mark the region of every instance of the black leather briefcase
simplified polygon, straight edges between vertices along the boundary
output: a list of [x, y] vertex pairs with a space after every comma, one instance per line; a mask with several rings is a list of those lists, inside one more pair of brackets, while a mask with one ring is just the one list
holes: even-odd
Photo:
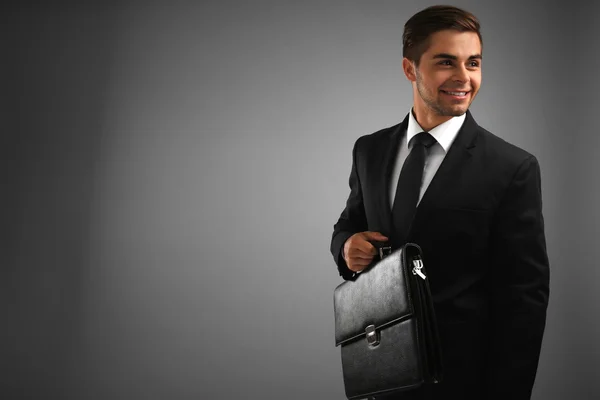
[[414, 389], [425, 383], [436, 383], [442, 380], [442, 356], [434, 309], [421, 248], [415, 244], [409, 243], [391, 253], [389, 248], [380, 249], [380, 256], [354, 280], [341, 283], [334, 291], [335, 335], [336, 345], [341, 347], [342, 371], [347, 399], [360, 399]]

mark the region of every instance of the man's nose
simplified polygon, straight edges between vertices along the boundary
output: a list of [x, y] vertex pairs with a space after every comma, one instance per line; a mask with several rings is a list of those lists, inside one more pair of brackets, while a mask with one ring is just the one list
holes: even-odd
[[463, 82], [468, 82], [470, 79], [468, 71], [464, 66], [461, 66], [456, 69], [454, 74], [453, 76], [453, 80]]

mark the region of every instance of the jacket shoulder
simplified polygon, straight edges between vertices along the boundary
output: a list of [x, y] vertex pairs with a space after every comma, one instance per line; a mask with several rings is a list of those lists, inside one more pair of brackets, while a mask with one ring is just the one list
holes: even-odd
[[383, 142], [388, 140], [394, 133], [398, 131], [402, 123], [397, 124], [389, 127], [383, 128], [372, 133], [366, 134], [359, 137], [356, 140], [354, 145], [356, 150], [361, 152], [369, 150], [376, 146], [380, 146]]
[[537, 162], [537, 159], [534, 154], [492, 133], [479, 125], [478, 145], [482, 146], [485, 153], [485, 156], [488, 161], [502, 165], [508, 168], [517, 168], [527, 160]]

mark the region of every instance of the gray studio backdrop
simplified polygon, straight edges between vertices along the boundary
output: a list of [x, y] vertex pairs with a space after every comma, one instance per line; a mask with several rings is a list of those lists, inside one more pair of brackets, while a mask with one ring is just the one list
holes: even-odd
[[[353, 143], [359, 136], [400, 122], [412, 103], [410, 88], [401, 71], [401, 38], [404, 21], [432, 1], [221, 2], [124, 2], [105, 5], [4, 6], [2, 13], [3, 74], [2, 153], [1, 350], [1, 399], [344, 399], [339, 349], [334, 347], [332, 290], [341, 282], [328, 249], [333, 226], [346, 201]], [[541, 164], [547, 237], [551, 266], [551, 297], [546, 334], [533, 399], [598, 398], [598, 291], [597, 205], [600, 201], [597, 122], [598, 60], [594, 6], [553, 3], [455, 1], [481, 18], [484, 41], [483, 87], [472, 108], [476, 120], [490, 131], [536, 154]]]

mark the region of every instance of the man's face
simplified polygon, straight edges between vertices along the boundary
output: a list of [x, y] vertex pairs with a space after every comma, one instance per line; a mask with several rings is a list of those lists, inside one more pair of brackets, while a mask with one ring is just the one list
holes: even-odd
[[422, 54], [419, 65], [415, 70], [415, 84], [419, 96], [415, 95], [415, 101], [420, 103], [421, 108], [427, 112], [437, 116], [460, 116], [466, 112], [478, 92], [481, 81], [481, 45], [478, 35], [473, 32], [460, 32], [453, 30], [443, 30], [431, 35], [429, 48]]

